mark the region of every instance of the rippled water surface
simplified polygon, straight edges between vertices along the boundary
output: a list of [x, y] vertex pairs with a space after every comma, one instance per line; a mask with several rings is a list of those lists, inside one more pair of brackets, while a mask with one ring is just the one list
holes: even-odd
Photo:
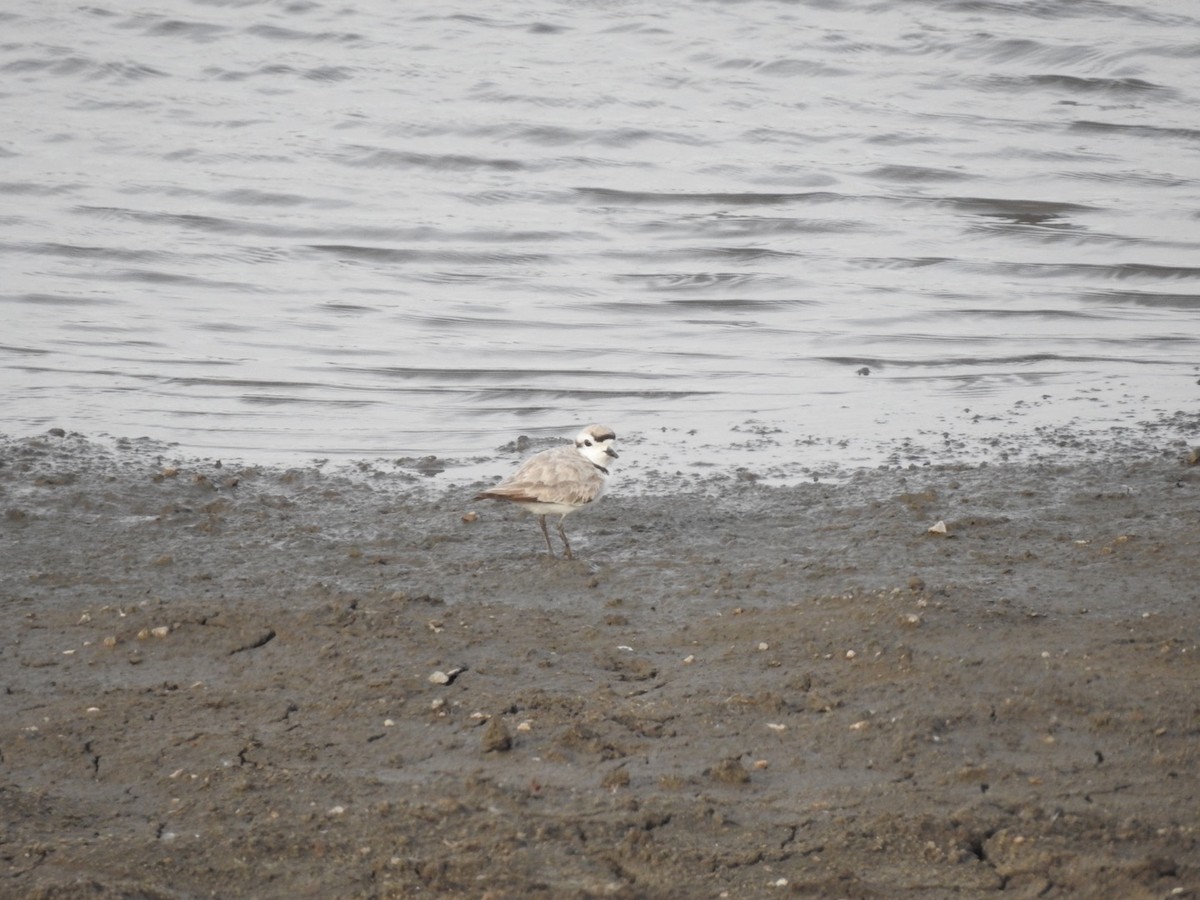
[[485, 455], [517, 434], [567, 435], [589, 420], [612, 424], [635, 456], [662, 466], [731, 462], [765, 445], [797, 466], [875, 460], [880, 441], [942, 440], [949, 455], [961, 440], [1065, 424], [1098, 430], [1197, 407], [1200, 345], [1200, 8], [1190, 1], [980, 0], [455, 3], [162, 0], [154, 4], [80, 5], [11, 0], [0, 13], [0, 421], [15, 434], [55, 427], [171, 441], [198, 452], [270, 461], [326, 456]]

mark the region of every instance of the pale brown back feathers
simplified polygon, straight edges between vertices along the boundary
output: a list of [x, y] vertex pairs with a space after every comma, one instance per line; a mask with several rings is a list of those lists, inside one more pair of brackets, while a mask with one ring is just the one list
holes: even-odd
[[530, 458], [512, 475], [497, 485], [477, 495], [477, 499], [502, 499], [518, 502], [552, 503], [573, 506], [581, 506], [599, 497], [603, 492], [605, 484], [604, 474], [569, 445], [544, 451]]

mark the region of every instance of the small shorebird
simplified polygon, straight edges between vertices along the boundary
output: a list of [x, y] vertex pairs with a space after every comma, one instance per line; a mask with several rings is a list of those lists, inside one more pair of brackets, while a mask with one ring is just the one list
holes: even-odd
[[566, 558], [574, 559], [563, 525], [566, 515], [598, 499], [605, 491], [611, 461], [619, 457], [612, 445], [617, 437], [612, 429], [601, 425], [589, 425], [576, 436], [573, 445], [552, 448], [538, 453], [530, 458], [513, 474], [495, 486], [476, 495], [475, 499], [493, 499], [513, 502], [529, 513], [537, 515], [551, 556], [555, 555], [546, 524], [546, 515], [560, 515], [557, 529], [564, 545]]

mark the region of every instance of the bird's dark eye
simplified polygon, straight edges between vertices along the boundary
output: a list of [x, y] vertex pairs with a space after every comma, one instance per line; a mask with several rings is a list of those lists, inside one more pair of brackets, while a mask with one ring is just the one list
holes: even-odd
[[585, 440], [584, 442], [585, 446], [592, 446], [592, 441], [590, 440]]

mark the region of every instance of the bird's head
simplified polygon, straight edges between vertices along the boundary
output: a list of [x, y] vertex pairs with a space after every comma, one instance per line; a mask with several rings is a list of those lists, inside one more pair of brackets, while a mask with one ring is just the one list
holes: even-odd
[[590, 425], [582, 430], [575, 439], [575, 444], [577, 451], [595, 465], [607, 470], [618, 455], [613, 446], [616, 439], [615, 434], [611, 428], [601, 425]]

